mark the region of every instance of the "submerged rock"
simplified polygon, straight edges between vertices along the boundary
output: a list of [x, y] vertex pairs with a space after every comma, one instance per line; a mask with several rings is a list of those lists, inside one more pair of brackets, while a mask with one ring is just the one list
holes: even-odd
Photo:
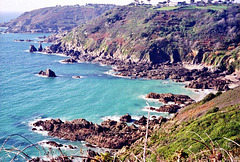
[[36, 47], [34, 45], [30, 45], [29, 52], [32, 53], [37, 51]]
[[55, 73], [56, 72], [54, 72], [50, 69], [45, 70], [47, 71], [43, 71], [41, 70], [38, 74], [42, 76], [51, 77], [57, 77]]

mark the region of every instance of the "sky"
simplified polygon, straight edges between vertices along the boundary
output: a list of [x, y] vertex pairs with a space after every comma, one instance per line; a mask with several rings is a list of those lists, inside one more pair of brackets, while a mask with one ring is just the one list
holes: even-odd
[[[134, 1], [135, 0], [0, 0], [0, 12], [22, 12], [29, 11], [40, 8], [53, 6], [60, 5], [76, 5], [74, 4], [84, 5], [87, 3], [93, 3], [108, 4], [125, 5], [130, 3]], [[163, 0], [151, 0], [151, 1], [152, 4], [156, 4], [161, 1], [165, 1]], [[240, 0], [236, 0], [234, 1], [240, 3]], [[147, 0], [143, 0], [145, 1], [146, 4], [147, 2]], [[177, 0], [171, 0], [174, 1], [179, 1]], [[181, 1], [185, 1], [183, 0], [178, 0]], [[190, 0], [186, 0], [187, 2]]]

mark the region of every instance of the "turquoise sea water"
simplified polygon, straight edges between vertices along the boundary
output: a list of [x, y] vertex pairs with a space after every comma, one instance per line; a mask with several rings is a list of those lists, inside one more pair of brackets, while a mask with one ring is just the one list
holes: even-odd
[[[150, 92], [195, 95], [192, 91], [185, 89], [183, 84], [171, 82], [170, 80], [142, 80], [144, 79], [133, 80], [125, 78], [120, 78], [104, 74], [111, 69], [111, 67], [88, 63], [66, 64], [59, 63], [59, 61], [66, 58], [54, 55], [48, 55], [37, 53], [30, 53], [27, 51], [31, 43], [38, 47], [38, 43], [20, 42], [14, 42], [13, 39], [33, 39], [48, 34], [0, 34], [0, 89], [0, 146], [8, 136], [12, 134], [20, 134], [26, 137], [34, 143], [44, 140], [56, 140], [66, 144], [70, 143], [82, 147], [81, 142], [73, 142], [61, 140], [33, 132], [29, 126], [29, 123], [39, 118], [59, 118], [63, 120], [72, 120], [78, 118], [84, 118], [95, 123], [99, 123], [108, 117], [116, 119], [128, 113], [136, 119], [148, 113], [142, 109], [146, 106], [146, 100], [143, 99], [143, 96]], [[48, 68], [52, 69], [58, 77], [56, 78], [48, 78], [40, 77], [36, 75], [40, 70], [45, 70]], [[28, 145], [22, 138], [13, 138], [9, 140], [6, 146], [23, 146]], [[154, 101], [148, 101], [151, 106], [159, 106], [162, 104]], [[160, 115], [169, 116], [166, 113], [150, 113], [153, 115]], [[84, 76], [80, 79], [74, 79], [71, 77], [77, 75]], [[50, 44], [42, 44], [45, 46]]]

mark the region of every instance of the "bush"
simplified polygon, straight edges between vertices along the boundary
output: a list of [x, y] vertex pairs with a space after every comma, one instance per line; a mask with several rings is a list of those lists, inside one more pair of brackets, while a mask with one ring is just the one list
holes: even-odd
[[212, 93], [210, 93], [202, 99], [202, 104], [203, 104], [211, 100], [216, 97], [216, 95]]
[[215, 94], [216, 97], [221, 95], [222, 93], [223, 92], [219, 91]]
[[207, 114], [214, 113], [218, 111], [219, 111], [219, 107], [214, 107], [208, 111]]

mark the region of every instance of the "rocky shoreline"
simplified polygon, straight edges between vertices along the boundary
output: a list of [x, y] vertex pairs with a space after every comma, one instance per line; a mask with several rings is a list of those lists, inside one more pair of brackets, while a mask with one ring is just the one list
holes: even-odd
[[[107, 120], [98, 125], [81, 118], [80, 119], [76, 119], [72, 121], [66, 121], [64, 122], [59, 119], [44, 120], [40, 120], [31, 125], [33, 126], [32, 130], [35, 131], [37, 130], [42, 131], [47, 131], [49, 136], [51, 136], [69, 140], [74, 141], [85, 141], [89, 143], [98, 147], [108, 148], [113, 149], [120, 149], [124, 146], [130, 146], [134, 142], [144, 136], [146, 132], [146, 119], [147, 118], [143, 117], [139, 120], [134, 122], [135, 124], [128, 126], [126, 122], [132, 117], [128, 114], [122, 117], [123, 120], [118, 122], [111, 120]], [[157, 119], [150, 120], [149, 125], [150, 128], [149, 131], [153, 130], [153, 128], [160, 127], [161, 124], [167, 121], [167, 118], [160, 117]], [[139, 126], [134, 125], [138, 124]]]
[[220, 68], [210, 68], [204, 67], [201, 69], [188, 69], [184, 67], [182, 63], [171, 63], [167, 62], [159, 64], [154, 64], [150, 62], [143, 60], [136, 62], [129, 59], [122, 60], [109, 55], [105, 55], [104, 53], [92, 53], [86, 50], [77, 51], [72, 48], [67, 47], [59, 42], [43, 49], [43, 52], [50, 54], [55, 53], [63, 54], [72, 58], [63, 61], [67, 63], [82, 62], [87, 62], [98, 63], [106, 65], [113, 66], [113, 70], [116, 76], [127, 77], [133, 79], [141, 78], [146, 79], [150, 79], [161, 80], [170, 79], [176, 82], [188, 82], [185, 87], [187, 88], [200, 89], [212, 89], [216, 91], [225, 91], [229, 90], [229, 85], [231, 82], [231, 80], [223, 79], [223, 77], [229, 74], [228, 71], [225, 71]]

